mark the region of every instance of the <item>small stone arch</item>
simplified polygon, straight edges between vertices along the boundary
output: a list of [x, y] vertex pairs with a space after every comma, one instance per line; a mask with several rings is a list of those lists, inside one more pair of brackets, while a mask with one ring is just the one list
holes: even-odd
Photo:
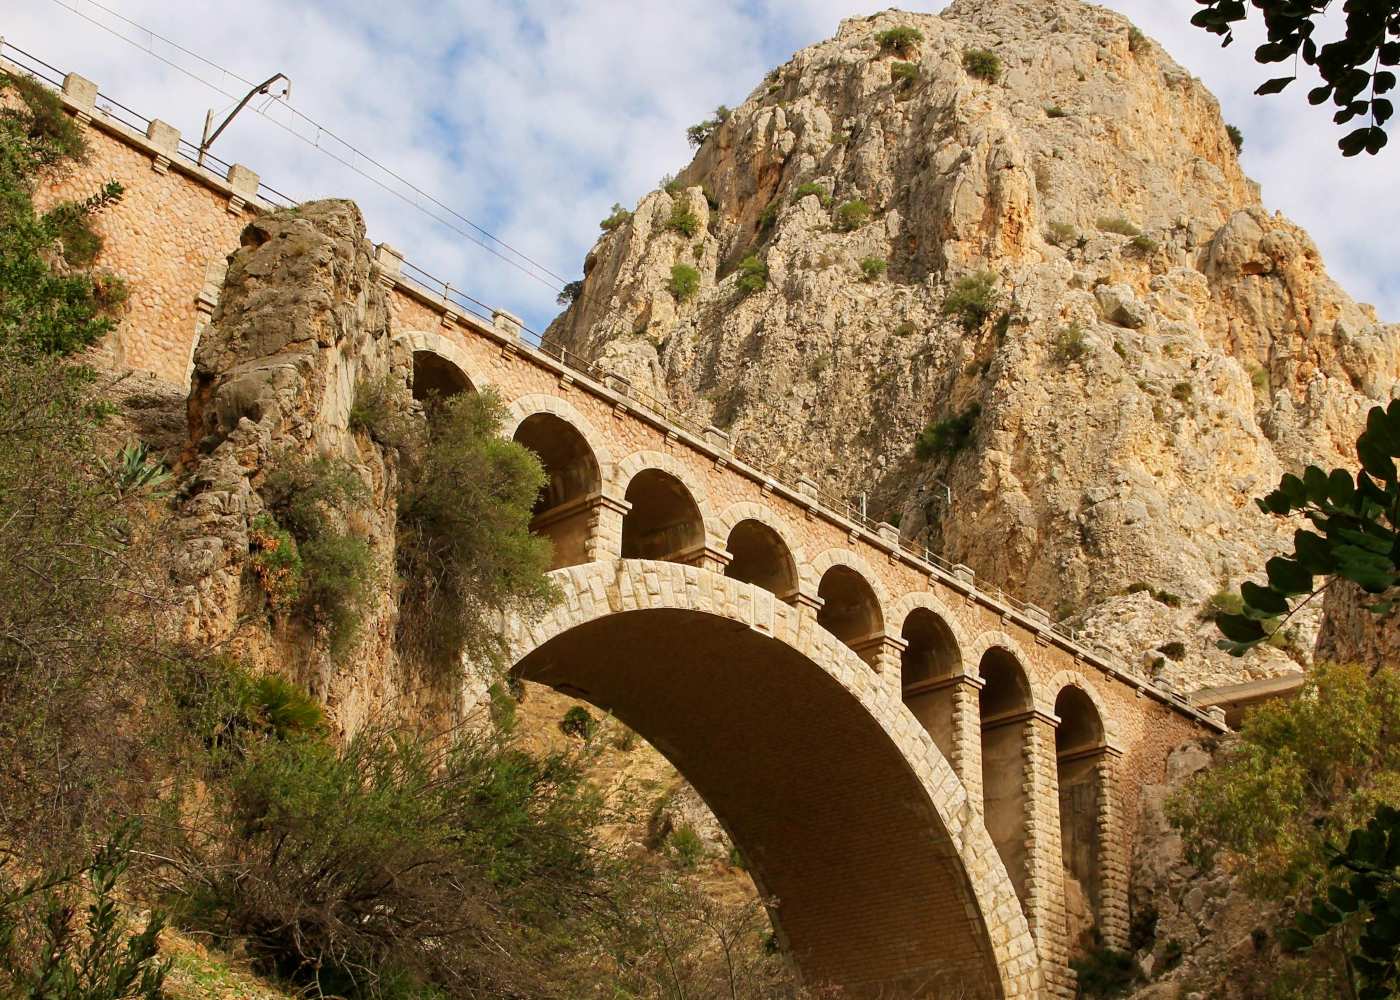
[[631, 453], [614, 464], [612, 475], [606, 482], [613, 496], [624, 497], [634, 476], [646, 470], [653, 469], [669, 474], [684, 485], [699, 510], [705, 526], [706, 537], [712, 544], [718, 538], [713, 511], [704, 484], [686, 464], [668, 453], [651, 450], [645, 450]]
[[751, 501], [742, 501], [730, 505], [717, 519], [716, 530], [720, 532], [730, 561], [724, 569], [725, 576], [761, 585], [789, 604], [797, 601], [801, 592], [800, 567], [804, 560], [802, 551], [791, 544], [785, 525], [767, 507]]
[[831, 547], [820, 552], [809, 562], [799, 567], [804, 583], [809, 583], [814, 590], [828, 570], [837, 565], [845, 566], [864, 577], [876, 594], [883, 612], [891, 603], [888, 591], [881, 578], [863, 557], [849, 549], [841, 547]]
[[1053, 703], [1045, 699], [1042, 686], [1037, 683], [1032, 660], [1017, 640], [1005, 631], [993, 629], [977, 633], [964, 652], [964, 661], [973, 675], [980, 677], [980, 663], [987, 651], [995, 647], [1003, 649], [1016, 661], [1025, 677], [1031, 693], [1034, 709], [1047, 715], [1053, 715]]
[[[976, 760], [968, 752], [970, 729], [976, 725], [977, 686], [969, 678], [969, 668], [963, 652], [971, 643], [957, 616], [934, 595], [926, 591], [907, 593], [891, 607], [887, 627], [891, 633], [897, 633], [905, 646], [900, 652], [898, 685], [904, 705], [929, 734], [963, 777]], [[973, 782], [968, 793], [980, 797], [979, 784]]]
[[968, 651], [973, 647], [974, 642], [958, 615], [934, 594], [926, 591], [913, 591], [898, 599], [889, 609], [887, 616], [887, 628], [892, 632], [898, 628], [901, 633], [908, 618], [917, 609], [924, 609], [938, 616], [947, 627], [958, 649], [961, 665], [959, 676], [975, 676], [975, 666], [969, 667]]
[[846, 550], [827, 549], [811, 564], [816, 580], [815, 591], [821, 603], [816, 615], [818, 623], [855, 651], [876, 671], [884, 670], [889, 664], [891, 657], [888, 647], [888, 628], [885, 610], [888, 605], [888, 595], [879, 579], [859, 556]]
[[492, 383], [478, 371], [463, 348], [449, 338], [441, 334], [423, 331], [408, 331], [393, 338], [395, 346], [406, 350], [410, 374], [413, 370], [414, 355], [425, 354], [437, 358], [458, 371], [468, 386], [479, 391]]
[[530, 416], [543, 413], [551, 414], [571, 425], [587, 442], [600, 468], [603, 483], [608, 483], [612, 476], [613, 459], [610, 446], [604, 436], [600, 434], [588, 418], [569, 402], [556, 396], [543, 393], [535, 393], [519, 397], [509, 403], [507, 407], [508, 415], [502, 431], [504, 437], [512, 437], [522, 422]]
[[616, 464], [612, 488], [627, 506], [621, 523], [620, 552], [623, 559], [644, 558], [699, 565], [718, 547], [713, 531], [713, 517], [701, 483], [685, 464], [662, 452], [644, 451], [634, 453]]
[[[631, 726], [666, 754], [708, 802], [751, 863], [755, 882], [774, 900], [774, 928], [808, 978], [857, 988], [927, 986], [932, 956], [974, 996], [1026, 1000], [1039, 995], [1043, 980], [1033, 940], [1004, 869], [962, 786], [934, 744], [883, 685], [871, 685], [861, 659], [824, 630], [810, 628], [810, 616], [755, 587], [697, 567], [647, 560], [613, 560], [555, 571], [564, 596], [553, 612], [533, 624], [513, 622], [507, 633], [517, 674], [586, 699]], [[851, 916], [877, 913], [890, 931], [874, 938], [850, 935]], [[737, 761], [762, 759], [775, 781], [755, 786]], [[810, 716], [789, 710], [795, 696], [811, 708]], [[888, 878], [890, 855], [900, 857], [899, 878]], [[716, 745], [714, 733], [722, 729], [735, 736]]]
[[1116, 811], [1113, 759], [1118, 755], [1111, 745], [1111, 719], [1094, 687], [1075, 671], [1061, 671], [1051, 681], [1058, 721], [1055, 737], [1055, 765], [1068, 938], [1073, 953], [1092, 947], [1095, 939], [1120, 940], [1118, 913], [1126, 908], [1118, 882], [1113, 872], [1113, 827]]
[[1107, 708], [1107, 703], [1093, 681], [1080, 671], [1074, 670], [1061, 670], [1052, 676], [1043, 686], [1046, 691], [1054, 694], [1054, 700], [1058, 702], [1059, 694], [1067, 687], [1079, 688], [1093, 704], [1103, 725], [1106, 747], [1117, 752], [1120, 746], [1120, 729], [1117, 719]]

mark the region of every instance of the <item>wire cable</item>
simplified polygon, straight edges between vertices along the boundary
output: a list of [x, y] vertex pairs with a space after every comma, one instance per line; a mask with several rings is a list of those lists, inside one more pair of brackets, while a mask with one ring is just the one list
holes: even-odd
[[[379, 161], [358, 149], [337, 134], [285, 101], [278, 99], [253, 109], [255, 113], [418, 210], [423, 214], [555, 292], [559, 292], [568, 279], [499, 238]], [[240, 97], [161, 54], [63, 0], [50, 1], [208, 88], [236, 102]], [[122, 22], [249, 87], [255, 85], [242, 76], [122, 15], [94, 0], [82, 0]], [[430, 210], [388, 182], [372, 175], [354, 162], [358, 158], [470, 229], [466, 232], [448, 219]], [[310, 137], [275, 116], [273, 107], [280, 107], [316, 131]], [[322, 144], [323, 137], [345, 148], [346, 155], [338, 155]], [[512, 257], [497, 250], [495, 246], [507, 251]], [[496, 246], [489, 245], [476, 234]]]

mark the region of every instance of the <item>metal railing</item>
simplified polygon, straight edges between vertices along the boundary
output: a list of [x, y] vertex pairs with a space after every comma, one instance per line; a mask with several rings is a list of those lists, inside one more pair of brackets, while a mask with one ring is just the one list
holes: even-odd
[[[1107, 663], [1110, 669], [1134, 679], [1151, 689], [1140, 673], [1103, 650], [1091, 650], [1081, 645], [1078, 631], [1063, 622], [1048, 622], [1032, 611], [1032, 605], [983, 580], [965, 581], [962, 568], [925, 546], [899, 536], [895, 548], [912, 561], [929, 568], [978, 594], [1019, 614], [1037, 629], [1049, 631], [1074, 646], [1077, 653]], [[665, 425], [682, 430], [702, 441], [707, 441], [706, 427], [671, 404], [642, 390], [627, 379], [569, 351], [563, 344], [521, 325], [522, 337], [530, 348], [644, 409]], [[837, 496], [813, 485], [792, 461], [777, 469], [765, 464], [743, 441], [729, 441], [724, 449], [752, 471], [797, 496], [807, 498], [829, 514], [866, 530], [883, 546], [892, 542], [881, 530], [881, 523], [869, 517], [847, 498]], [[491, 326], [498, 310], [406, 260], [402, 263], [400, 278], [427, 296], [462, 314], [469, 314]], [[65, 73], [0, 38], [0, 53], [29, 75], [61, 91]], [[97, 108], [110, 118], [144, 135], [151, 120], [101, 93]], [[206, 152], [200, 162], [198, 147], [181, 138], [177, 150], [179, 157], [194, 166], [222, 170], [226, 177], [231, 165]], [[260, 181], [258, 195], [270, 205], [295, 206], [297, 201]], [[1181, 696], [1162, 692], [1162, 697], [1182, 707], [1191, 707]], [[792, 485], [805, 480], [806, 489]]]

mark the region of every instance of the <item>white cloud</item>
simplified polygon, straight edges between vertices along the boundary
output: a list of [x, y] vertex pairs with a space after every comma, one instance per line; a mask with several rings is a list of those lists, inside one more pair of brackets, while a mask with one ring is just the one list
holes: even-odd
[[[432, 194], [565, 277], [574, 277], [612, 201], [631, 203], [690, 158], [683, 130], [719, 103], [738, 103], [767, 70], [799, 48], [831, 35], [843, 17], [868, 14], [886, 5], [855, 0], [679, 0], [666, 4], [616, 0], [443, 0], [396, 5], [387, 17], [384, 2], [312, 0], [296, 4], [243, 0], [235, 17], [213, 0], [102, 0], [124, 15], [253, 80], [281, 70], [292, 78], [294, 105]], [[1251, 90], [1270, 72], [1252, 62], [1248, 37], [1222, 54], [1216, 40], [1187, 25], [1193, 4], [1155, 0], [1116, 0], [1109, 5], [1129, 15], [1217, 93], [1228, 119], [1245, 131], [1245, 168], [1263, 184], [1265, 200], [1309, 229], [1343, 286], [1391, 316], [1400, 315], [1400, 284], [1382, 263], [1400, 250], [1400, 204], [1392, 185], [1400, 149], [1344, 162], [1334, 147], [1340, 130], [1303, 100], [1304, 82], [1280, 97], [1254, 98]], [[214, 148], [221, 158], [248, 163], [269, 183], [296, 197], [343, 195], [361, 202], [374, 238], [400, 245], [419, 265], [486, 301], [519, 311], [538, 328], [554, 314], [553, 293], [262, 118], [245, 113]], [[49, 0], [12, 0], [0, 23], [2, 36], [63, 69], [95, 78], [107, 94], [141, 112], [169, 120], [197, 140], [206, 108], [232, 103]], [[233, 91], [243, 86], [149, 38], [144, 43]], [[118, 23], [83, 0], [63, 0], [110, 25]], [[933, 11], [943, 3], [911, 5]]]

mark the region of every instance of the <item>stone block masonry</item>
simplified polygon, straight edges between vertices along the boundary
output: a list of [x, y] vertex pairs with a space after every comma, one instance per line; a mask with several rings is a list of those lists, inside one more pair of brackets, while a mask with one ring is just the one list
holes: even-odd
[[[502, 309], [480, 320], [405, 278], [402, 254], [382, 245], [374, 257], [377, 279], [388, 289], [393, 338], [420, 375], [498, 391], [512, 414], [507, 430], [540, 451], [551, 477], [551, 505], [536, 520], [560, 542], [558, 573], [577, 586], [547, 629], [519, 649], [522, 663], [564, 632], [607, 619], [622, 637], [643, 609], [696, 609], [697, 593], [714, 592], [703, 613], [742, 620], [752, 633], [780, 638], [807, 657], [842, 663], [842, 684], [864, 702], [880, 705], [880, 721], [943, 812], [929, 833], [969, 823], [981, 847], [957, 861], [971, 888], [944, 901], [973, 912], [985, 942], [965, 941], [968, 963], [991, 947], [1002, 965], [992, 995], [1073, 995], [1065, 895], [1064, 836], [1094, 838], [1090, 887], [1098, 930], [1110, 945], [1126, 944], [1127, 868], [1138, 818], [1122, 804], [1136, 802], [1141, 784], [1161, 782], [1168, 749], [1221, 724], [1053, 630], [1043, 613], [1013, 606], [962, 567], [946, 572], [901, 548], [897, 530], [868, 528], [822, 505], [810, 484], [789, 487], [738, 459], [726, 435], [679, 428], [625, 391], [529, 345], [517, 319]], [[141, 133], [104, 114], [93, 88], [70, 76], [69, 111], [86, 122], [92, 158], [40, 192], [40, 207], [87, 196], [112, 177], [126, 186], [124, 199], [97, 219], [106, 246], [99, 264], [128, 280], [132, 296], [124, 320], [98, 351], [100, 362], [186, 385], [198, 334], [217, 307], [224, 266], [248, 220], [273, 206], [259, 199], [257, 175], [237, 165], [224, 178], [180, 158], [175, 130], [157, 121]], [[794, 883], [793, 894], [809, 904], [793, 926], [809, 928], [808, 940], [831, 940], [825, 921], [846, 921], [846, 935], [862, 949], [817, 963], [850, 982], [873, 982], [882, 967], [910, 975], [923, 966], [888, 943], [893, 926], [881, 915], [835, 909], [812, 885]], [[1060, 810], [1060, 771], [1083, 753], [1092, 754], [1093, 815], [1085, 825]], [[984, 679], [992, 660], [1014, 675], [1023, 700], [1012, 715], [990, 713]], [[992, 721], [1020, 742], [1010, 750], [1019, 774], [984, 768], [985, 735]], [[892, 879], [912, 893], [952, 885], [929, 856], [923, 888], [903, 878], [911, 857], [882, 858]], [[725, 819], [772, 845], [781, 827], [738, 806]], [[999, 805], [996, 846], [982, 823], [988, 799], [1018, 802], [1014, 816]], [[1057, 715], [1059, 696], [1070, 688], [1079, 692], [1087, 721]], [[934, 650], [912, 626], [916, 615], [934, 616], [944, 637]], [[746, 801], [716, 773], [700, 791], [718, 801]], [[891, 817], [874, 839], [907, 844], [907, 830]], [[1056, 750], [1069, 728], [1090, 733], [1088, 745]], [[905, 675], [917, 660], [933, 671], [915, 686]], [[1038, 961], [1016, 943], [1029, 927]], [[916, 695], [935, 709], [911, 712]], [[674, 732], [677, 747], [697, 734]], [[794, 704], [816, 694], [792, 690]]]

